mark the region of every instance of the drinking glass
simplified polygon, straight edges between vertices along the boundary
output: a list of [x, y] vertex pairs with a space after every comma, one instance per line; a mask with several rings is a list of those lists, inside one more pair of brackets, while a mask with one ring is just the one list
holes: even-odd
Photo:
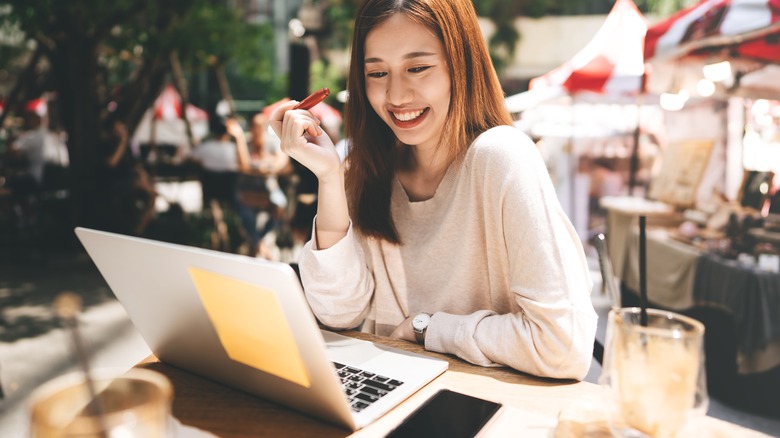
[[30, 436], [34, 438], [96, 437], [139, 437], [159, 438], [172, 436], [170, 416], [173, 391], [171, 384], [165, 376], [152, 370], [134, 368], [118, 377], [105, 372], [94, 373], [93, 382], [96, 396], [93, 401], [83, 373], [72, 373], [56, 378], [36, 389], [31, 396], [30, 413]]
[[709, 403], [706, 384], [703, 344], [704, 326], [699, 321], [676, 313], [654, 309], [647, 309], [647, 325], [641, 325], [641, 308], [615, 308], [609, 313], [602, 373], [598, 382], [608, 388], [608, 421], [613, 434], [624, 437], [675, 437], [691, 417], [705, 414]]

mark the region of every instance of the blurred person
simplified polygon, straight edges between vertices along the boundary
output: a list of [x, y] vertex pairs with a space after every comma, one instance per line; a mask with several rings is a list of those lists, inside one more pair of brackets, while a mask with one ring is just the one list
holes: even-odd
[[299, 266], [308, 303], [321, 323], [336, 330], [358, 328], [364, 331], [417, 342], [432, 351], [452, 354], [481, 366], [506, 365], [537, 376], [583, 379], [591, 364], [597, 317], [589, 297], [592, 285], [581, 241], [560, 205], [542, 157], [532, 141], [513, 125], [470, 0], [366, 0], [360, 6], [354, 26], [344, 133], [351, 143], [346, 165], [342, 163], [331, 139], [325, 134], [318, 119], [308, 110], [293, 110], [294, 101], [279, 106], [270, 117], [272, 127], [281, 139], [282, 149], [313, 172], [318, 180], [318, 206], [312, 239], [302, 249]]
[[34, 180], [38, 187], [43, 187], [45, 174], [48, 167], [57, 168], [67, 168], [69, 164], [69, 157], [66, 144], [57, 133], [50, 131], [44, 122], [42, 117], [36, 113], [30, 112], [24, 116], [24, 131], [11, 145], [11, 153], [14, 154], [26, 164], [26, 173]]
[[605, 220], [605, 210], [601, 207], [600, 202], [601, 198], [609, 196], [617, 196], [622, 195], [625, 184], [621, 175], [615, 168], [616, 159], [607, 157], [600, 156], [591, 159], [591, 164], [588, 169], [590, 178], [589, 193], [589, 210], [591, 218], [597, 217], [601, 220]]
[[210, 210], [214, 219], [215, 231], [212, 238], [212, 247], [226, 251], [233, 251], [229, 237], [227, 225], [224, 219], [224, 209], [228, 208], [240, 216], [242, 207], [238, 197], [238, 188], [239, 174], [250, 170], [250, 158], [245, 133], [237, 120], [232, 118], [224, 119], [218, 116], [213, 116], [210, 120], [210, 137], [205, 141], [201, 143], [192, 151], [190, 159], [196, 162], [201, 168], [200, 178], [202, 187], [203, 206]]
[[98, 179], [101, 183], [97, 191], [101, 208], [97, 213], [104, 228], [124, 234], [143, 235], [147, 227], [155, 214], [155, 202], [157, 194], [150, 176], [139, 160], [135, 158], [129, 147], [129, 136], [126, 124], [118, 119], [111, 123], [111, 130], [102, 135], [100, 150], [103, 156], [99, 168]]
[[[249, 155], [249, 165], [247, 170], [240, 175], [238, 185], [238, 191], [239, 201], [241, 205], [240, 214], [243, 225], [248, 234], [250, 247], [249, 255], [254, 256], [258, 255], [264, 258], [274, 258], [271, 249], [263, 242], [263, 238], [270, 232], [276, 229], [285, 218], [285, 210], [288, 204], [288, 200], [279, 183], [279, 179], [291, 174], [293, 169], [288, 156], [280, 148], [278, 137], [274, 134], [268, 132], [268, 119], [261, 111], [252, 117], [250, 126]], [[262, 228], [258, 228], [258, 216], [264, 212]]]

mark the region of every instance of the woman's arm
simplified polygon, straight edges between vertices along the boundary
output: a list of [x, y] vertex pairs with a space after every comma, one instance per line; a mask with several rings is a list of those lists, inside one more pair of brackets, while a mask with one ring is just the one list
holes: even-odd
[[506, 135], [513, 141], [487, 151], [491, 155], [483, 162], [476, 165], [486, 184], [481, 190], [491, 193], [484, 197], [485, 216], [490, 218], [489, 223], [501, 224], [497, 244], [488, 254], [490, 259], [504, 257], [508, 268], [508, 289], [518, 310], [500, 315], [489, 309], [474, 312], [469, 315], [453, 315], [441, 312], [434, 313], [426, 337], [426, 348], [436, 351], [452, 353], [479, 365], [503, 364], [535, 375], [559, 378], [583, 378], [589, 369], [596, 326], [596, 315], [590, 300], [591, 283], [590, 274], [579, 237], [560, 206], [543, 160], [533, 144], [522, 135], [504, 131], [498, 139], [489, 140], [502, 142]]
[[237, 162], [239, 172], [246, 173], [250, 172], [250, 158], [245, 133], [237, 120], [233, 119], [226, 119], [226, 128], [228, 133], [234, 138], [236, 144]]
[[319, 183], [317, 216], [315, 225], [317, 249], [328, 249], [345, 237], [350, 224], [344, 181], [344, 169], [332, 141], [321, 128], [319, 120], [306, 110], [292, 110], [297, 102], [291, 101], [278, 107], [270, 116], [270, 125], [281, 140], [281, 147], [284, 152], [304, 165], [316, 175]]
[[367, 266], [365, 252], [353, 230], [350, 225], [345, 237], [329, 248], [317, 251], [312, 247], [317, 239], [315, 228], [313, 239], [303, 247], [299, 261], [301, 277], [308, 302], [320, 322], [329, 327], [336, 329], [347, 329], [354, 328], [362, 323], [368, 313], [375, 287], [374, 280]]
[[106, 164], [111, 168], [116, 167], [120, 162], [126, 151], [129, 140], [129, 137], [126, 126], [121, 122], [118, 121], [114, 123], [113, 130], [116, 135], [119, 142], [111, 155], [108, 159]]

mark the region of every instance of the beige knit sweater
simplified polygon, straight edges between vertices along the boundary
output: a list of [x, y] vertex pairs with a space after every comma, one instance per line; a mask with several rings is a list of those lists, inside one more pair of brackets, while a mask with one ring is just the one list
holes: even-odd
[[337, 329], [360, 327], [365, 331], [387, 336], [407, 317], [423, 311], [434, 314], [426, 334], [425, 349], [454, 354], [470, 362], [484, 366], [507, 365], [521, 371], [545, 377], [582, 379], [589, 369], [597, 318], [590, 300], [591, 281], [580, 240], [557, 200], [547, 169], [534, 143], [515, 127], [503, 126], [489, 130], [476, 139], [463, 158], [452, 163], [432, 199], [410, 203], [402, 186], [396, 180], [392, 194], [392, 214], [403, 244], [399, 246], [364, 236], [350, 227], [346, 237], [328, 249], [317, 250], [310, 241], [304, 248], [299, 262], [307, 301], [322, 324]]

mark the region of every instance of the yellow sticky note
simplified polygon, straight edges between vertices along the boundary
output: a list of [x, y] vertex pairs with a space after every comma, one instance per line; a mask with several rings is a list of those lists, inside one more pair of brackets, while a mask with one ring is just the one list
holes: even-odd
[[305, 387], [310, 387], [310, 380], [290, 328], [275, 295], [271, 290], [197, 268], [189, 268], [189, 272], [207, 312], [222, 344], [231, 359]]

